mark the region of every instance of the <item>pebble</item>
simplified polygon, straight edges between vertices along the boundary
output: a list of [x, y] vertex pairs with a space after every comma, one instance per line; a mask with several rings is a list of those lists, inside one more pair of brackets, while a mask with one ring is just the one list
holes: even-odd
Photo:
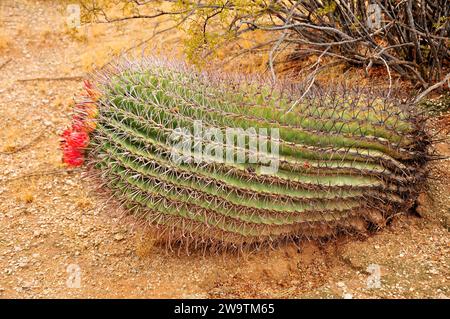
[[115, 240], [118, 241], [122, 241], [124, 238], [125, 237], [121, 234], [116, 234], [114, 237]]
[[346, 286], [344, 282], [338, 282], [337, 285], [340, 289], [341, 288], [347, 287]]
[[28, 265], [28, 258], [24, 257], [23, 256], [17, 264], [19, 268], [26, 268]]
[[13, 272], [14, 271], [10, 268], [6, 268], [4, 271], [6, 275], [11, 275]]

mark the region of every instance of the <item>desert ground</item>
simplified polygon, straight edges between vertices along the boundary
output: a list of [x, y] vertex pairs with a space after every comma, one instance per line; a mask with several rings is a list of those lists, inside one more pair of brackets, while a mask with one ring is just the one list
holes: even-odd
[[[95, 67], [105, 62], [110, 54], [118, 52], [159, 27], [140, 28], [138, 24], [106, 26], [88, 26], [75, 33], [65, 27], [65, 7], [57, 1], [0, 0], [0, 116], [2, 123], [0, 130], [0, 298], [256, 298], [450, 298], [450, 158], [429, 163], [430, 173], [425, 192], [420, 196], [416, 214], [396, 216], [385, 229], [364, 237], [337, 238], [326, 242], [303, 242], [243, 255], [228, 254], [176, 253], [154, 245], [154, 238], [143, 230], [112, 212], [97, 198], [94, 187], [84, 178], [82, 169], [68, 169], [62, 165], [58, 136], [69, 123], [74, 97], [82, 91], [82, 78]], [[438, 133], [442, 141], [434, 146], [441, 155], [450, 156], [449, 128], [450, 118], [448, 114], [430, 120], [430, 130]], [[176, 34], [160, 34], [152, 42], [162, 51], [176, 46]]]

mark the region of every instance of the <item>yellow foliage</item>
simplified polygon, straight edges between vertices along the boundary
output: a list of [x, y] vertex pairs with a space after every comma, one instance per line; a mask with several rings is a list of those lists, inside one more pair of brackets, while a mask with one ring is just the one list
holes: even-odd
[[[269, 4], [263, 0], [234, 0], [232, 3], [226, 0], [201, 0], [203, 7], [199, 8], [197, 2], [180, 0], [170, 3], [153, 1], [145, 5], [138, 6], [134, 1], [122, 0], [99, 0], [95, 2], [95, 9], [91, 0], [78, 0], [82, 5], [82, 22], [86, 24], [105, 19], [103, 12], [107, 14], [108, 20], [121, 19], [138, 14], [145, 15], [152, 15], [161, 10], [168, 12], [185, 12], [167, 17], [152, 19], [132, 19], [112, 24], [100, 24], [98, 28], [95, 24], [89, 24], [88, 41], [89, 46], [80, 58], [82, 68], [86, 71], [101, 67], [110, 61], [111, 57], [131, 47], [132, 39], [141, 39], [149, 38], [155, 29], [161, 30], [178, 23], [177, 28], [163, 34], [158, 41], [154, 40], [146, 43], [148, 47], [153, 46], [148, 52], [155, 54], [159, 52], [166, 55], [169, 51], [173, 57], [183, 53], [189, 62], [195, 65], [205, 67], [213, 60], [221, 60], [229, 58], [230, 53], [235, 53], [239, 50], [250, 50], [262, 40], [267, 40], [267, 36], [261, 36], [265, 32], [253, 31], [244, 33], [238, 36], [238, 32], [249, 26], [245, 25], [235, 25], [230, 28], [234, 21], [252, 15], [252, 22], [264, 25], [266, 17], [264, 13], [260, 14]], [[243, 71], [247, 72], [264, 67], [267, 58], [267, 54], [248, 52], [238, 63]], [[117, 36], [114, 42], [108, 41], [105, 45], [102, 39], [105, 25], [109, 28], [117, 28]], [[183, 45], [175, 49], [171, 40], [174, 34]], [[122, 43], [119, 39], [126, 33], [128, 39]], [[250, 54], [253, 59], [253, 63], [248, 63]], [[137, 25], [142, 26], [136, 30], [132, 27]], [[277, 4], [271, 3], [272, 8]], [[185, 19], [188, 14], [189, 18]]]
[[326, 3], [323, 8], [321, 8], [316, 11], [317, 15], [322, 16], [326, 15], [335, 11], [336, 7], [336, 2], [333, 0], [327, 2]]
[[[232, 2], [233, 10], [229, 10], [229, 2], [224, 0], [206, 0], [202, 2], [206, 7], [202, 9], [196, 9], [194, 14], [190, 17], [188, 21], [180, 25], [180, 29], [186, 33], [187, 37], [184, 42], [186, 56], [189, 61], [196, 65], [204, 65], [208, 60], [221, 56], [218, 52], [219, 48], [227, 45], [231, 42], [236, 39], [236, 30], [230, 30], [229, 27], [233, 20], [240, 16], [255, 16], [257, 11], [261, 10], [265, 5], [264, 1], [260, 0], [237, 0]], [[198, 5], [194, 2], [187, 2], [180, 0], [173, 5], [173, 11], [189, 11]], [[177, 18], [180, 23], [185, 16], [182, 15]], [[251, 46], [248, 40], [244, 45]]]

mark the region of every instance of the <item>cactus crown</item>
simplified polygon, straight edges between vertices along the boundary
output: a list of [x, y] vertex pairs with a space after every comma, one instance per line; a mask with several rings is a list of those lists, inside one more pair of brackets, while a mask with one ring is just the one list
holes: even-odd
[[[428, 141], [420, 120], [411, 113], [406, 106], [363, 90], [312, 90], [301, 99], [302, 91], [293, 84], [273, 84], [255, 79], [219, 76], [195, 71], [186, 65], [155, 58], [148, 58], [138, 62], [124, 61], [97, 74], [94, 79], [97, 92], [84, 104], [96, 104], [95, 127], [91, 132], [87, 155], [89, 165], [113, 195], [129, 213], [153, 226], [170, 241], [237, 245], [271, 242], [294, 238], [314, 238], [333, 235], [343, 232], [360, 232], [374, 226], [382, 226], [391, 214], [411, 208], [425, 174], [423, 168]], [[192, 144], [183, 144], [183, 150], [173, 147], [173, 137], [175, 133], [182, 139], [195, 129], [200, 120], [203, 130], [222, 136], [231, 128], [240, 128], [246, 134], [239, 145], [232, 137], [233, 145], [206, 135], [194, 136]], [[254, 137], [261, 136], [260, 129], [277, 130], [278, 136], [268, 138], [269, 147], [264, 150], [250, 147]], [[204, 142], [208, 142], [212, 149], [199, 161], [185, 156], [201, 149], [205, 155]], [[263, 170], [276, 154], [277, 168], [268, 172]], [[226, 153], [233, 159], [220, 161], [216, 155]], [[243, 155], [246, 161], [236, 161], [239, 155]], [[86, 118], [86, 106], [81, 113]], [[174, 155], [181, 155], [174, 161]]]

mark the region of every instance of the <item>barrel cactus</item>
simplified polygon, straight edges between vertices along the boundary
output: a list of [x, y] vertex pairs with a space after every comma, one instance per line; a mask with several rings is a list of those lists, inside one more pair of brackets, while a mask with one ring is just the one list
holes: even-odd
[[[127, 213], [152, 226], [170, 243], [181, 241], [187, 243], [236, 246], [278, 242], [300, 238], [330, 237], [342, 233], [358, 233], [383, 226], [393, 214], [407, 211], [413, 206], [426, 172], [423, 167], [427, 157], [428, 138], [423, 129], [423, 122], [407, 105], [363, 91], [339, 89], [329, 90], [311, 89], [306, 93], [293, 84], [271, 84], [267, 81], [233, 76], [222, 76], [196, 71], [186, 65], [155, 58], [149, 58], [139, 61], [122, 61], [93, 76], [92, 82], [86, 82], [88, 94], [78, 105], [73, 126], [65, 132], [63, 146], [66, 162], [75, 166], [83, 163], [85, 157], [87, 166], [108, 190], [111, 196]], [[194, 133], [200, 124], [203, 133]]]

